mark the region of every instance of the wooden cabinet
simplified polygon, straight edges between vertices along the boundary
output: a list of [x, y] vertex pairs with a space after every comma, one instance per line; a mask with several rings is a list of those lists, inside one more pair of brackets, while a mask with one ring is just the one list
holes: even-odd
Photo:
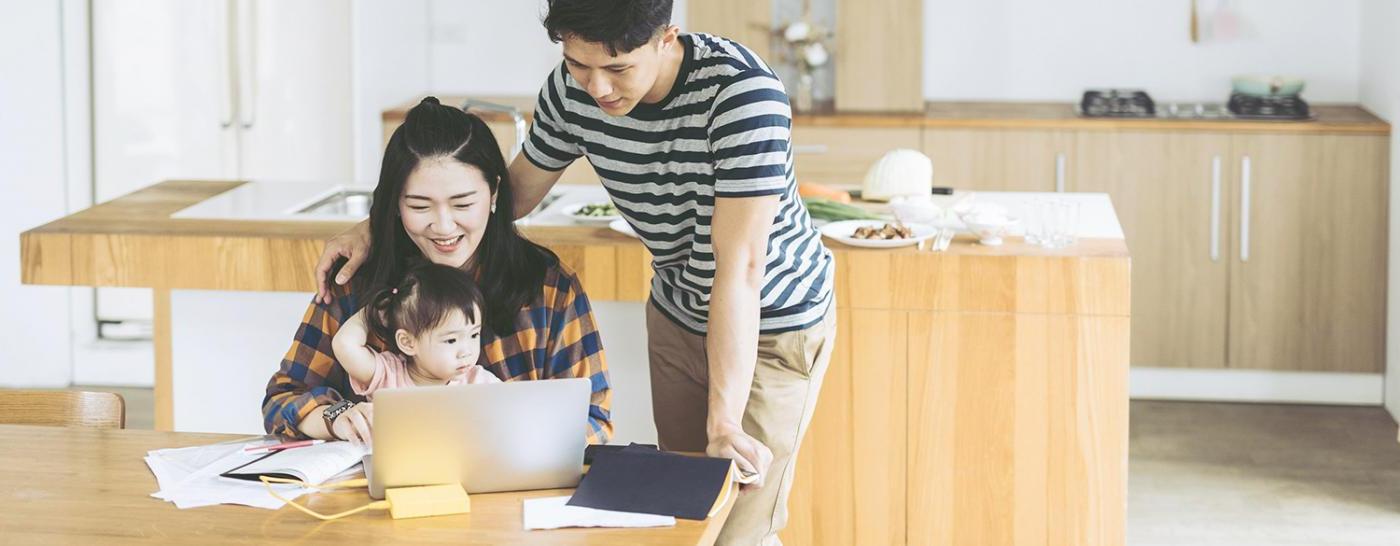
[[777, 62], [770, 49], [773, 7], [771, 2], [747, 0], [704, 0], [687, 3], [686, 26], [682, 32], [699, 32], [717, 35], [739, 42], [752, 50], [761, 58], [770, 63]]
[[1378, 373], [1384, 372], [1388, 182], [1387, 161], [1388, 139], [1380, 137], [1327, 135], [1307, 136], [1270, 134], [1234, 136], [1232, 147], [1234, 220], [1230, 230], [1237, 247], [1231, 258], [1229, 367], [1262, 369]]
[[991, 129], [958, 129], [927, 127], [922, 131], [922, 151], [933, 160], [934, 185], [985, 191], [1062, 191], [1070, 174], [1075, 133], [1064, 131]]
[[1074, 162], [1078, 167], [1068, 186], [1069, 191], [1109, 193], [1133, 257], [1133, 280], [1132, 363], [1149, 366], [1222, 368], [1227, 364], [1226, 346], [1230, 240], [1228, 234], [1228, 188], [1230, 136], [1200, 133], [1084, 131], [1077, 138]]
[[[779, 535], [785, 544], [845, 545], [856, 544], [905, 544], [906, 484], [905, 462], [907, 457], [905, 379], [907, 373], [909, 312], [878, 309], [838, 309], [838, 337], [812, 421], [799, 452], [792, 493], [788, 500], [789, 524]], [[873, 373], [864, 367], [878, 361], [881, 372]]]
[[1222, 368], [1377, 373], [1384, 371], [1388, 180], [1388, 137], [1315, 134], [1236, 134], [1162, 131], [1156, 132], [1083, 131], [1077, 136], [1072, 191], [1105, 192], [1111, 195], [1134, 260], [1133, 289], [1132, 362], [1138, 366]]
[[835, 107], [839, 112], [922, 112], [924, 108], [923, 87], [923, 0], [837, 0], [837, 36], [833, 60], [835, 65]]
[[1058, 256], [998, 256], [919, 252], [902, 253], [841, 249], [836, 252], [837, 340], [815, 413], [802, 445], [789, 504], [790, 524], [780, 533], [783, 543], [809, 545], [1111, 545], [1123, 543], [1127, 484], [1128, 407], [1129, 264], [1120, 241], [1097, 241]]
[[[836, 110], [846, 112], [920, 112], [924, 109], [923, 86], [923, 50], [921, 46], [923, 30], [923, 0], [835, 0], [837, 39], [829, 45], [835, 48], [831, 60], [835, 81], [834, 99]], [[771, 66], [781, 61], [772, 49], [772, 28], [790, 21], [773, 19], [773, 2], [738, 0], [698, 0], [688, 3], [686, 31], [710, 33], [732, 39], [750, 48]]]
[[[1099, 366], [1095, 363], [1127, 362], [1128, 316], [1058, 314], [928, 313], [911, 315], [909, 347], [920, 356], [909, 360], [908, 402], [909, 444], [907, 543], [949, 545], [1100, 545], [1123, 544], [1128, 463], [1119, 446], [1127, 444], [1127, 401], [1119, 396], [1127, 389], [1127, 369]], [[968, 471], [973, 461], [983, 463], [977, 471]], [[1097, 495], [1080, 495], [1079, 491], [1096, 491]], [[1116, 338], [1118, 343], [1095, 343]]]
[[886, 153], [897, 148], [918, 149], [920, 144], [920, 131], [919, 127], [896, 128], [803, 127], [795, 125], [792, 130], [792, 142], [795, 166], [795, 174], [799, 182], [815, 182], [847, 186], [859, 186], [871, 166]]

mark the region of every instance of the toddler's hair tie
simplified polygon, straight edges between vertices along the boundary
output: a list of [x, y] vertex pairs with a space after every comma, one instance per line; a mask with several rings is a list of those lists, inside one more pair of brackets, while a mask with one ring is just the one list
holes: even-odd
[[396, 287], [391, 289], [391, 294], [395, 294], [395, 296], [398, 292], [398, 288]]

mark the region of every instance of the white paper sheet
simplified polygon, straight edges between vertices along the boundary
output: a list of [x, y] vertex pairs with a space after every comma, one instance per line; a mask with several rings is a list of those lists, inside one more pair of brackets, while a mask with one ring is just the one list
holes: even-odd
[[524, 499], [523, 522], [525, 530], [539, 530], [572, 527], [603, 527], [626, 528], [659, 527], [675, 526], [676, 521], [675, 517], [604, 510], [567, 505], [568, 496]]
[[[150, 451], [144, 460], [157, 479], [160, 490], [152, 494], [153, 497], [171, 502], [181, 509], [220, 504], [237, 504], [268, 509], [280, 509], [285, 503], [270, 495], [261, 482], [240, 482], [219, 478], [220, 473], [253, 460], [261, 455], [243, 453], [244, 446], [266, 443], [260, 439], [249, 440], [183, 448]], [[295, 486], [276, 486], [280, 494], [293, 499], [311, 490]]]

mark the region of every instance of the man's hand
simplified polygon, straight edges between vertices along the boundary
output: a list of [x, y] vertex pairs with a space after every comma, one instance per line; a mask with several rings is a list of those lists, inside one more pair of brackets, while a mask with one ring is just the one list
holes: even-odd
[[315, 271], [317, 286], [316, 300], [326, 305], [333, 303], [330, 287], [325, 280], [337, 260], [342, 257], [348, 259], [335, 278], [335, 284], [345, 284], [368, 257], [370, 245], [369, 223], [367, 219], [327, 241]]
[[350, 441], [353, 445], [371, 445], [372, 441], [371, 430], [373, 411], [373, 403], [367, 402], [356, 404], [335, 418], [332, 424], [332, 436]]
[[738, 426], [730, 425], [711, 434], [706, 450], [707, 456], [733, 459], [741, 472], [758, 474], [751, 484], [741, 485], [741, 491], [750, 491], [762, 488], [773, 458], [771, 450], [765, 445], [746, 433]]

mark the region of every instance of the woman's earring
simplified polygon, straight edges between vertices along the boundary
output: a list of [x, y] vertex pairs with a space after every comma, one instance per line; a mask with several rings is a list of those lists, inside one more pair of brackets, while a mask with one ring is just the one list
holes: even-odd
[[497, 212], [496, 211], [496, 204], [493, 202], [490, 208], [490, 212], [493, 213]]

